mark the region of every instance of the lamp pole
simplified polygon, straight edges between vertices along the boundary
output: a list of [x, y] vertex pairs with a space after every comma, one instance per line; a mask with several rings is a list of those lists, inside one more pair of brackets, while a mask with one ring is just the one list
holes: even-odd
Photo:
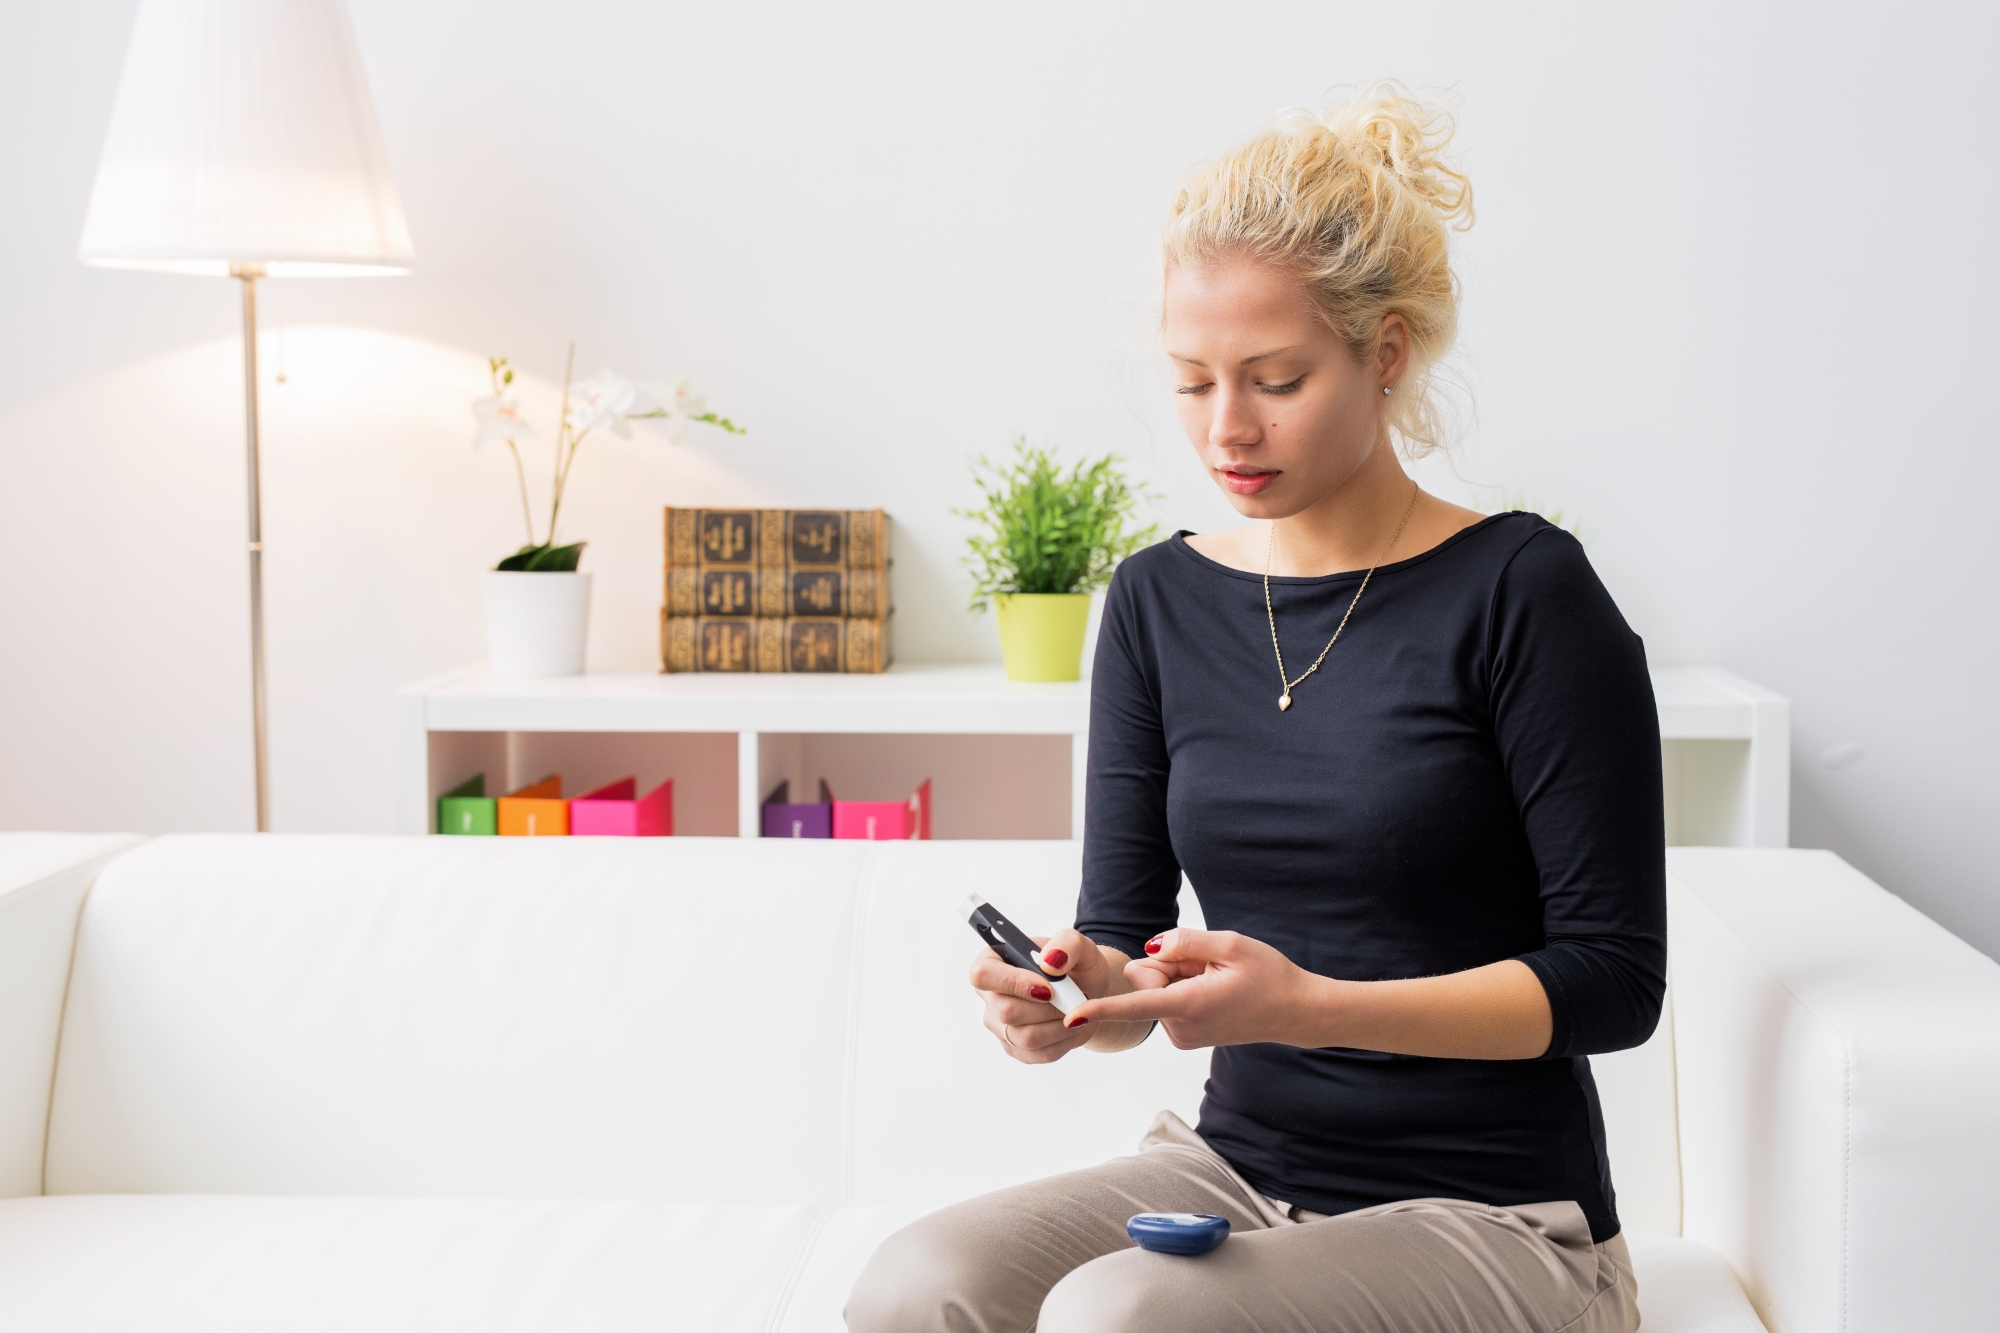
[[256, 283], [267, 272], [262, 265], [231, 263], [230, 274], [241, 282], [244, 366], [250, 611], [251, 661], [256, 827], [259, 833], [269, 832], [269, 807], [267, 739], [267, 707], [263, 608], [260, 456], [257, 341]]

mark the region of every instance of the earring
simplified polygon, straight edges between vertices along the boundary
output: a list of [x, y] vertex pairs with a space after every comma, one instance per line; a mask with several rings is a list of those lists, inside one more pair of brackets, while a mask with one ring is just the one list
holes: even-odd
[[1383, 396], [1390, 396], [1392, 391], [1389, 386], [1383, 386], [1382, 390]]

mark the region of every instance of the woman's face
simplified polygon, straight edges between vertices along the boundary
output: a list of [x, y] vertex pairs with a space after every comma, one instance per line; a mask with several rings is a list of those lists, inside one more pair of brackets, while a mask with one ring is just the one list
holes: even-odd
[[1163, 334], [1178, 380], [1175, 399], [1182, 423], [1206, 469], [1240, 514], [1257, 519], [1287, 518], [1314, 505], [1345, 483], [1386, 439], [1382, 390], [1402, 368], [1407, 336], [1399, 318], [1384, 321], [1380, 355], [1360, 365], [1316, 312], [1302, 284], [1281, 270], [1251, 258], [1231, 258], [1196, 267], [1170, 269], [1166, 275]]

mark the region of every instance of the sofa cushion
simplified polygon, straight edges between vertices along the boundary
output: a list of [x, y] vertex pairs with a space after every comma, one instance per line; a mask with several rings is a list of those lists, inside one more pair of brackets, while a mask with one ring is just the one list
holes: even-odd
[[197, 836], [158, 839], [118, 859], [102, 875], [83, 912], [50, 1119], [48, 1193], [214, 1193], [836, 1201], [855, 900], [868, 849], [858, 844], [673, 840]]
[[[322, 1333], [501, 1333], [513, 1330], [616, 1333], [678, 1329], [714, 1333], [841, 1333], [844, 1297], [876, 1243], [917, 1214], [912, 1208], [823, 1208], [618, 1202], [163, 1196], [57, 1196], [0, 1202], [0, 1326], [50, 1333], [257, 1333], [309, 1327]], [[1646, 1333], [1761, 1333], [1761, 1326], [1714, 1253], [1675, 1237], [1632, 1236]]]

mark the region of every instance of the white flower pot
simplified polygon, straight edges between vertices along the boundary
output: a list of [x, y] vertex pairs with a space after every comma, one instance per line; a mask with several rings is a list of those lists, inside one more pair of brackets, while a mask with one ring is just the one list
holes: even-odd
[[592, 575], [586, 572], [535, 572], [489, 571], [484, 574], [490, 669], [497, 676], [557, 676], [583, 673]]

